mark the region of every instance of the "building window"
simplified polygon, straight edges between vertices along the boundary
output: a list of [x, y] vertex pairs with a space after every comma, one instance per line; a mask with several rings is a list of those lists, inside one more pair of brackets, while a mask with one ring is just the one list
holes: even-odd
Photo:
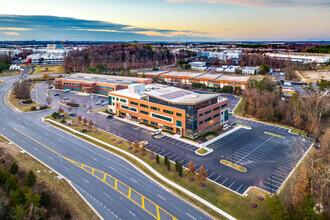
[[148, 108], [148, 105], [142, 104], [140, 102], [140, 106], [146, 108]]
[[126, 99], [120, 99], [121, 102], [126, 103]]
[[158, 107], [150, 106], [150, 109], [158, 111], [160, 110]]
[[168, 111], [170, 110], [163, 109], [163, 112], [169, 114], [173, 115], [173, 111]]
[[147, 115], [148, 115], [150, 114], [146, 111], [140, 110], [140, 113]]
[[201, 113], [200, 112], [199, 117], [202, 117], [203, 115], [203, 113]]
[[138, 106], [138, 103], [136, 102], [130, 101], [130, 104]]
[[203, 121], [206, 122], [207, 122], [211, 120], [213, 118], [211, 117], [208, 118]]
[[176, 116], [181, 117], [182, 117], [182, 114], [180, 113], [176, 113]]
[[207, 110], [209, 111], [205, 111], [204, 114], [205, 115], [207, 115], [211, 113], [213, 111], [211, 110]]
[[137, 109], [129, 106], [121, 105], [121, 108], [124, 109], [135, 112], [137, 112]]
[[145, 119], [143, 119], [141, 120], [145, 123], [149, 123], [149, 121]]
[[168, 122], [172, 122], [172, 118], [157, 114], [153, 113], [151, 113], [151, 116], [155, 118], [163, 120]]
[[199, 121], [199, 125], [202, 125], [203, 124], [203, 120], [201, 121]]
[[152, 121], [150, 121], [150, 125], [151, 124], [155, 126], [159, 126], [157, 125], [159, 124]]
[[228, 109], [226, 109], [225, 112], [224, 120], [227, 121], [228, 121]]
[[213, 111], [216, 111], [220, 109], [219, 105], [218, 107], [214, 108]]
[[206, 128], [205, 127], [205, 131], [207, 131], [211, 129], [213, 127], [211, 126], [210, 126]]
[[168, 126], [164, 126], [165, 129], [171, 131], [175, 130], [173, 128]]
[[218, 122], [214, 124], [213, 127], [215, 127], [221, 124], [219, 123], [221, 122]]
[[178, 127], [182, 127], [182, 122], [178, 120], [176, 120], [176, 126]]
[[219, 117], [220, 116], [219, 112], [217, 115], [216, 113], [213, 117], [213, 119]]
[[227, 103], [222, 105], [221, 104], [221, 108], [223, 108], [227, 107]]

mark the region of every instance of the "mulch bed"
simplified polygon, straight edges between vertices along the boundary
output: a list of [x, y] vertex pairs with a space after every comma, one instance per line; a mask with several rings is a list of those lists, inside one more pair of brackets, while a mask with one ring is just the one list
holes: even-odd
[[146, 156], [146, 153], [144, 153], [141, 155], [142, 157]]
[[103, 134], [101, 133], [103, 132], [100, 132], [96, 134], [100, 135]]
[[250, 202], [250, 208], [257, 208], [259, 206], [257, 204], [252, 202], [251, 204]]
[[128, 150], [132, 150], [134, 148], [132, 147], [128, 147]]
[[120, 140], [115, 143], [120, 144], [123, 142]]
[[115, 141], [116, 139], [117, 138], [113, 138], [112, 140], [111, 138], [111, 141]]
[[199, 186], [203, 188], [207, 186], [206, 185], [205, 183], [199, 183]]
[[259, 196], [256, 198], [260, 201], [264, 201], [264, 197], [260, 196]]
[[152, 155], [152, 156], [149, 157], [150, 160], [154, 160], [156, 157]]
[[133, 153], [137, 153], [138, 151], [139, 150], [134, 150]]
[[189, 177], [188, 180], [190, 182], [194, 182], [195, 180], [195, 178], [191, 177]]
[[88, 132], [92, 132], [94, 130], [88, 130]]
[[107, 137], [107, 138], [111, 136], [109, 135], [104, 136]]

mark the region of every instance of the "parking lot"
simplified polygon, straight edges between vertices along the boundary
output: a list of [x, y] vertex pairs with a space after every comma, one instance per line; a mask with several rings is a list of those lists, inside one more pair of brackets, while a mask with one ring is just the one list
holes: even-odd
[[[251, 186], [256, 186], [271, 192], [276, 192], [280, 186], [312, 143], [308, 142], [301, 143], [302, 137], [288, 133], [288, 129], [249, 120], [237, 118], [231, 114], [229, 117], [229, 122], [241, 123], [250, 126], [251, 130], [241, 128], [208, 145], [208, 147], [215, 149], [212, 153], [206, 156], [200, 156], [194, 153], [198, 148], [196, 145], [187, 143], [183, 141], [167, 136], [160, 138], [155, 138], [148, 129], [122, 119], [115, 118], [107, 120], [104, 114], [96, 113], [87, 113], [90, 105], [94, 109], [106, 108], [106, 106], [96, 105], [95, 103], [100, 100], [108, 100], [105, 96], [90, 95], [86, 96], [77, 95], [73, 92], [65, 93], [62, 91], [50, 90], [49, 94], [60, 93], [61, 95], [54, 97], [53, 105], [59, 106], [58, 102], [65, 96], [70, 97], [68, 99], [89, 107], [74, 108], [72, 111], [94, 121], [96, 126], [113, 134], [130, 141], [140, 141], [144, 140], [149, 141], [146, 148], [162, 156], [168, 156], [170, 160], [175, 161], [177, 160], [186, 167], [191, 160], [196, 164], [197, 172], [202, 165], [206, 170], [210, 180], [215, 182], [237, 193], [242, 194]], [[243, 173], [233, 169], [220, 163], [220, 159], [225, 159], [234, 163], [239, 164], [247, 168], [247, 172]], [[220, 94], [229, 99], [229, 108], [233, 109], [239, 101], [239, 98], [228, 94]], [[270, 135], [264, 133], [265, 131], [275, 133], [283, 136], [286, 138], [280, 138]], [[43, 97], [42, 92], [42, 88], [35, 92], [35, 97]]]

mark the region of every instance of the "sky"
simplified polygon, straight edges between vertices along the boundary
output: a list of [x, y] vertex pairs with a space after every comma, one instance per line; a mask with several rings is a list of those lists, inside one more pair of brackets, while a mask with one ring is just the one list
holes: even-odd
[[57, 40], [96, 41], [224, 41], [291, 41], [330, 40], [330, 0], [69, 0], [28, 0], [0, 0], [0, 40], [42, 40], [53, 41]]

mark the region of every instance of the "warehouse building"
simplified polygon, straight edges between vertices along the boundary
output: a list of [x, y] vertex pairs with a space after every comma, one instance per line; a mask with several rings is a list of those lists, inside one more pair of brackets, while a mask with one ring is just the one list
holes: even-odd
[[94, 93], [108, 96], [109, 92], [128, 88], [129, 85], [134, 84], [140, 83], [144, 84], [148, 84], [152, 83], [152, 79], [141, 78], [133, 77], [128, 77], [109, 75], [98, 75], [92, 74], [79, 73], [75, 74], [69, 75], [63, 78], [55, 78], [55, 89], [61, 89], [81, 92], [88, 93]]
[[181, 89], [176, 87], [172, 87], [161, 85], [132, 84], [126, 89], [110, 92], [109, 97], [109, 111], [127, 119], [149, 124], [167, 131], [194, 138], [203, 133], [221, 128], [224, 125], [228, 122], [228, 100], [219, 96], [219, 94], [201, 94]]

